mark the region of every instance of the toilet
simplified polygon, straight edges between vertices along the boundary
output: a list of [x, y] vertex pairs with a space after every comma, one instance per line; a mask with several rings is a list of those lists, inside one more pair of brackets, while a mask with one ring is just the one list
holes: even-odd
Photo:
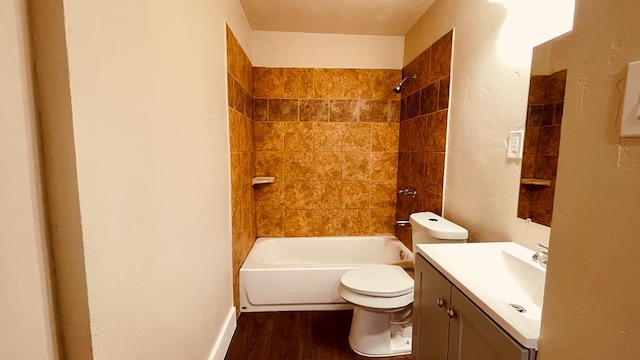
[[[342, 276], [338, 291], [341, 297], [354, 305], [354, 309], [349, 338], [349, 343], [353, 351], [363, 356], [372, 357], [384, 357], [410, 354], [412, 337], [412, 307], [414, 295], [414, 279], [398, 265], [372, 265], [349, 271]], [[413, 252], [416, 253], [416, 244], [433, 243], [463, 243], [468, 237], [467, 230], [431, 212], [411, 213], [410, 220], [412, 230]]]

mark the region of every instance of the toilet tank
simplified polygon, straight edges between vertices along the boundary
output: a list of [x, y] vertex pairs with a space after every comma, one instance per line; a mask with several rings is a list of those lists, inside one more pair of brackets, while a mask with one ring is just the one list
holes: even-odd
[[469, 233], [466, 229], [431, 212], [419, 212], [410, 215], [410, 222], [412, 229], [412, 240], [415, 254], [415, 244], [434, 243], [457, 243], [466, 242]]

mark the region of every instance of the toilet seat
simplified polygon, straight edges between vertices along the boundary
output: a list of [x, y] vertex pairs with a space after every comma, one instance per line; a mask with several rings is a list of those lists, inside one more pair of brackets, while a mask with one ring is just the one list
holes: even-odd
[[356, 305], [363, 306], [368, 308], [385, 310], [401, 308], [413, 303], [413, 295], [414, 281], [401, 267], [393, 265], [375, 265], [349, 271], [342, 276], [339, 290], [339, 294], [346, 300]]

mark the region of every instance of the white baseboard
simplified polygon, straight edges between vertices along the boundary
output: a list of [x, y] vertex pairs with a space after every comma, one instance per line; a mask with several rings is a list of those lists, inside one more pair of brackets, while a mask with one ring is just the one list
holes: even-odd
[[221, 332], [218, 337], [210, 355], [207, 360], [224, 360], [228, 349], [231, 343], [232, 338], [236, 328], [236, 311], [235, 307], [231, 307], [228, 314], [224, 324]]

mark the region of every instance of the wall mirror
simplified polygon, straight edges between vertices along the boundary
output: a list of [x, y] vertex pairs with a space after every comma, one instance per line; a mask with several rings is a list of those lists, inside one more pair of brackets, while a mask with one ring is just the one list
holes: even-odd
[[528, 99], [524, 147], [519, 194], [518, 211], [517, 216], [547, 226], [551, 225], [559, 151], [567, 73], [567, 69], [559, 70], [551, 69], [549, 56], [552, 40], [533, 49], [532, 66]]

